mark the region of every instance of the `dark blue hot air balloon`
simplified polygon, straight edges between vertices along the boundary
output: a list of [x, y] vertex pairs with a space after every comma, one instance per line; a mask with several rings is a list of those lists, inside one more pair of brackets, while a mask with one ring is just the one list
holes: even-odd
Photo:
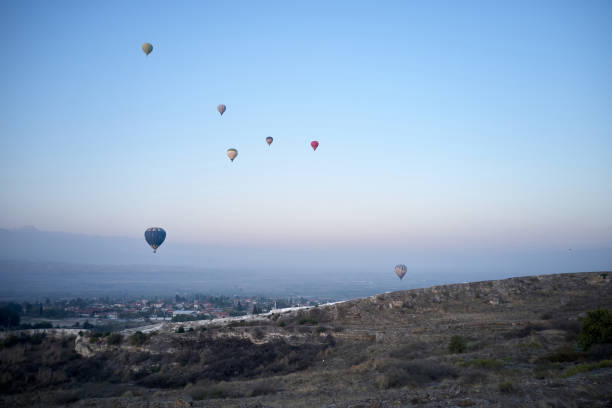
[[157, 248], [164, 242], [166, 235], [165, 229], [158, 227], [153, 227], [146, 230], [144, 235], [147, 242], [153, 249], [153, 252], [156, 253]]

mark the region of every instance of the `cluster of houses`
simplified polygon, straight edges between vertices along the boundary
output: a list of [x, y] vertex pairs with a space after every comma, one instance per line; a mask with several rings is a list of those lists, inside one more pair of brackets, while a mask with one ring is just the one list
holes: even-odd
[[113, 320], [118, 319], [141, 318], [153, 320], [170, 320], [174, 317], [181, 316], [189, 316], [205, 318], [218, 318], [241, 314], [250, 314], [254, 312], [267, 311], [274, 307], [272, 302], [264, 302], [248, 298], [232, 299], [232, 304], [216, 305], [210, 302], [197, 300], [176, 302], [162, 301], [150, 301], [146, 299], [137, 300], [121, 303], [104, 303], [96, 302], [83, 306], [65, 306], [64, 311], [80, 317], [104, 318]]

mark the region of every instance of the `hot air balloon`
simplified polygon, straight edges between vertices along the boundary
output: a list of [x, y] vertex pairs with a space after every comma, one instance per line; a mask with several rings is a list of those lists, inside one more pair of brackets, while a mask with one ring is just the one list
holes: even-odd
[[313, 150], [316, 151], [317, 147], [318, 149], [319, 143], [318, 141], [317, 141], [312, 141], [310, 144]]
[[227, 157], [233, 162], [236, 157], [237, 157], [238, 153], [237, 149], [231, 148], [226, 151], [226, 153]]
[[401, 280], [402, 280], [407, 271], [407, 269], [406, 265], [400, 264], [399, 264], [395, 266], [395, 272], [400, 279]]
[[221, 104], [217, 106], [217, 109], [221, 116], [222, 115], [223, 115], [226, 110], [226, 105], [222, 104]]
[[273, 143], [273, 138], [271, 137], [266, 137], [266, 141], [268, 145], [271, 145], [272, 141]]
[[158, 227], [153, 227], [146, 230], [144, 235], [147, 242], [153, 249], [153, 252], [156, 253], [158, 247], [164, 242], [166, 235], [165, 229]]
[[144, 43], [142, 46], [142, 49], [143, 51], [147, 56], [152, 52], [153, 48], [152, 44], [148, 43]]

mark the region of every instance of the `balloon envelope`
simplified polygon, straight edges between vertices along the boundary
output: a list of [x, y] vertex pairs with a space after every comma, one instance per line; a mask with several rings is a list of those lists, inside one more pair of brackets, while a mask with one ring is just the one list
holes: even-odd
[[312, 149], [316, 151], [317, 147], [318, 149], [319, 143], [318, 141], [313, 141], [309, 144], [311, 145]]
[[407, 272], [407, 268], [406, 265], [400, 264], [399, 264], [395, 266], [395, 272], [400, 279], [401, 281]]
[[142, 49], [143, 51], [147, 56], [152, 52], [153, 48], [152, 44], [148, 43], [144, 43], [142, 46]]
[[267, 144], [270, 145], [271, 145], [272, 141], [273, 143], [273, 138], [271, 137], [267, 137], [266, 140]]
[[226, 105], [222, 104], [221, 104], [217, 106], [217, 109], [220, 114], [220, 115], [224, 115], [223, 114], [226, 110]]
[[237, 157], [238, 153], [237, 149], [231, 148], [226, 151], [227, 158], [228, 157], [233, 162], [236, 157]]
[[147, 242], [153, 249], [153, 252], [156, 253], [157, 248], [164, 242], [166, 235], [165, 229], [158, 227], [153, 227], [146, 230], [144, 235]]

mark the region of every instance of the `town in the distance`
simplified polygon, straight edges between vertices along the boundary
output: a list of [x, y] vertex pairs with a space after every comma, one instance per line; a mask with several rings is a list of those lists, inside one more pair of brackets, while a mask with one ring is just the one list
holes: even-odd
[[47, 298], [43, 301], [3, 302], [0, 307], [1, 326], [23, 329], [67, 328], [74, 329], [115, 330], [137, 327], [160, 321], [182, 322], [251, 315], [265, 313], [274, 310], [292, 307], [313, 306], [327, 302], [330, 299], [307, 299], [303, 297], [285, 298], [277, 298], [194, 294], [188, 295], [177, 294], [173, 297], [132, 298], [106, 296], [93, 298], [53, 299]]

